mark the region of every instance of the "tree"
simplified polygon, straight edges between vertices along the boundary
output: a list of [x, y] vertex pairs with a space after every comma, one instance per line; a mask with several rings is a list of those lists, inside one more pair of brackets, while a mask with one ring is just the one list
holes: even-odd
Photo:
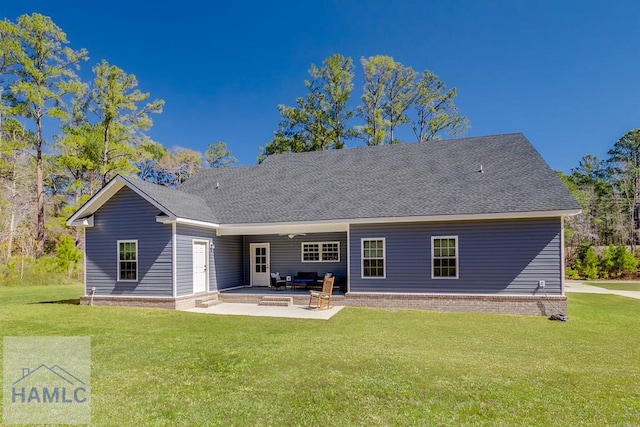
[[386, 133], [386, 128], [390, 125], [385, 115], [386, 95], [385, 85], [391, 77], [394, 62], [392, 58], [387, 56], [375, 56], [368, 59], [361, 58], [361, 63], [363, 70], [365, 83], [363, 88], [362, 103], [358, 108], [358, 115], [365, 120], [365, 125], [357, 127], [358, 133], [365, 141], [367, 145], [379, 145], [385, 143]]
[[447, 90], [445, 85], [436, 74], [426, 70], [421, 75], [416, 85], [416, 95], [414, 101], [414, 106], [417, 118], [411, 124], [418, 141], [422, 142], [435, 139], [440, 139], [441, 132], [454, 136], [466, 133], [469, 126], [468, 119], [460, 115], [454, 101], [457, 94], [456, 88]]
[[640, 129], [635, 129], [628, 132], [614, 144], [613, 148], [608, 153], [610, 157], [607, 161], [609, 172], [614, 182], [615, 192], [621, 195], [626, 203], [628, 234], [629, 242], [634, 250], [638, 239], [638, 218], [640, 203]]
[[161, 164], [164, 169], [169, 175], [169, 179], [163, 184], [169, 186], [175, 186], [182, 183], [194, 175], [202, 169], [202, 156], [200, 152], [180, 147], [174, 147], [172, 151], [161, 160]]
[[231, 155], [231, 151], [227, 148], [227, 144], [223, 141], [219, 141], [215, 143], [209, 143], [205, 155], [205, 160], [208, 166], [212, 168], [226, 167], [236, 163], [237, 159]]
[[14, 72], [13, 68], [17, 65], [17, 60], [20, 50], [20, 45], [17, 26], [13, 23], [5, 19], [5, 20], [0, 21], [0, 88], [6, 84], [5, 79]]
[[118, 172], [118, 160], [129, 155], [127, 147], [141, 142], [144, 138], [143, 132], [149, 129], [153, 125], [149, 114], [161, 114], [164, 101], [159, 99], [140, 107], [141, 103], [149, 98], [149, 93], [143, 93], [137, 88], [138, 84], [135, 75], [125, 73], [122, 69], [103, 61], [92, 69], [95, 75], [93, 86], [89, 93], [88, 108], [97, 118], [103, 132], [101, 165], [102, 185], [106, 184], [110, 178]]
[[166, 147], [159, 143], [149, 139], [140, 144], [137, 151], [138, 156], [135, 165], [138, 169], [138, 176], [140, 179], [160, 185], [168, 185], [173, 179], [165, 169], [162, 162], [170, 154]]
[[56, 261], [58, 268], [68, 276], [71, 277], [73, 271], [76, 267], [78, 263], [82, 258], [82, 252], [76, 248], [75, 243], [70, 235], [65, 234], [61, 236], [55, 248], [56, 256]]
[[296, 101], [297, 107], [289, 107], [282, 104], [278, 106], [282, 118], [274, 137], [263, 149], [259, 159], [263, 159], [268, 155], [286, 152], [316, 151], [343, 148], [346, 140], [353, 136], [353, 131], [347, 125], [354, 113], [346, 106], [353, 88], [352, 80], [354, 76], [352, 59], [336, 54], [325, 59], [320, 67], [312, 64], [309, 73], [312, 79], [304, 82], [308, 92], [305, 98], [299, 97]]
[[384, 108], [384, 112], [388, 120], [388, 128], [389, 134], [388, 143], [395, 143], [400, 141], [395, 138], [395, 129], [404, 124], [409, 122], [410, 120], [406, 112], [416, 98], [416, 88], [415, 81], [417, 74], [411, 67], [406, 67], [398, 62], [392, 62], [389, 79], [384, 86], [386, 98]]
[[20, 49], [11, 53], [16, 64], [15, 71], [16, 78], [10, 85], [13, 104], [12, 112], [18, 116], [31, 120], [35, 125], [36, 136], [34, 141], [36, 180], [35, 190], [37, 219], [36, 226], [36, 257], [42, 256], [44, 251], [45, 231], [45, 211], [43, 165], [42, 155], [45, 142], [43, 134], [43, 120], [48, 117], [58, 119], [66, 119], [67, 113], [63, 107], [65, 96], [81, 91], [81, 85], [73, 71], [79, 67], [79, 62], [87, 58], [86, 50], [75, 51], [66, 46], [68, 42], [65, 33], [48, 17], [35, 13], [31, 15], [22, 15], [17, 20], [15, 36]]
[[[62, 136], [58, 138], [56, 145], [56, 161], [68, 172], [70, 184], [76, 204], [84, 195], [93, 195], [101, 188], [101, 152], [103, 133], [101, 125], [93, 125], [85, 122], [80, 125], [72, 126], [64, 126]], [[128, 163], [129, 159], [123, 159]]]
[[[407, 67], [388, 56], [380, 55], [361, 59], [365, 81], [362, 98], [362, 103], [358, 108], [358, 113], [366, 123], [358, 128], [360, 136], [369, 145], [400, 142], [396, 135], [396, 130], [404, 124], [410, 123], [419, 142], [441, 138], [442, 133], [454, 136], [465, 133], [469, 125], [468, 119], [460, 115], [454, 102], [457, 92], [455, 88], [447, 90], [446, 86], [432, 71], [426, 70], [419, 75], [410, 67]], [[407, 113], [412, 105], [416, 116], [411, 116]]]
[[29, 194], [33, 192], [30, 188], [34, 182], [31, 170], [30, 159], [27, 149], [33, 142], [35, 138], [32, 132], [27, 131], [16, 119], [10, 118], [3, 121], [0, 128], [0, 138], [3, 142], [0, 146], [0, 196], [4, 194], [0, 199], [3, 205], [0, 211], [8, 216], [0, 215], [1, 219], [6, 222], [5, 231], [1, 233], [0, 243], [6, 244], [6, 257], [11, 258], [14, 247], [14, 238], [17, 226], [28, 217], [31, 206]]

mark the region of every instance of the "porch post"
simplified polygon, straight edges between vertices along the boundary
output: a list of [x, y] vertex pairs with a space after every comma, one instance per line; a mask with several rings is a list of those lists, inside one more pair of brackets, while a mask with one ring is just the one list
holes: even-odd
[[347, 262], [346, 281], [346, 285], [347, 293], [350, 292], [350, 270], [351, 260], [350, 239], [350, 225], [352, 224], [348, 224], [347, 227]]

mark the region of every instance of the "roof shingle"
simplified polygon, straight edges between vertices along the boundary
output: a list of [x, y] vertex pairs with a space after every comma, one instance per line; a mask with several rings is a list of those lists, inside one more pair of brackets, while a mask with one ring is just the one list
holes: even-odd
[[172, 214], [177, 217], [215, 223], [219, 222], [205, 201], [200, 197], [196, 195], [147, 182], [136, 178], [126, 177], [121, 177], [131, 185], [137, 188], [161, 206], [165, 208], [167, 212]]
[[[418, 143], [389, 145], [319, 152], [287, 154], [269, 156], [261, 165], [204, 170], [182, 185], [176, 193], [187, 193], [198, 198], [189, 200], [186, 196], [167, 196], [174, 209], [184, 213], [186, 218], [199, 219], [193, 216], [211, 217], [224, 224], [258, 224], [262, 223], [397, 217], [577, 210], [580, 206], [529, 142], [521, 133]], [[201, 214], [200, 209], [210, 210]]]

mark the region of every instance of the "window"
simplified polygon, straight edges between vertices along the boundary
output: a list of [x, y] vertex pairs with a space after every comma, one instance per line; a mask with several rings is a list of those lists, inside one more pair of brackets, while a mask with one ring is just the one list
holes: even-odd
[[320, 242], [306, 243], [302, 242], [302, 262], [340, 262], [340, 242]]
[[385, 265], [385, 238], [377, 238], [375, 239], [361, 239], [362, 265], [362, 278], [386, 278]]
[[328, 242], [324, 243], [321, 243], [321, 248], [322, 248], [321, 252], [323, 261], [330, 261], [339, 262], [340, 258], [339, 242]]
[[458, 279], [458, 240], [457, 236], [445, 236], [441, 237], [432, 237], [432, 278], [445, 278]]
[[138, 271], [137, 240], [118, 240], [118, 281], [137, 281]]

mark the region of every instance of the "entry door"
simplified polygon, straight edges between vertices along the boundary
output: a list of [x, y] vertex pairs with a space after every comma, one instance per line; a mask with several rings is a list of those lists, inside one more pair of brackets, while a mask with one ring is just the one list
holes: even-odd
[[258, 244], [250, 244], [251, 260], [251, 286], [270, 286], [270, 243], [260, 243]]
[[206, 292], [207, 276], [207, 253], [208, 241], [193, 241], [193, 293]]

